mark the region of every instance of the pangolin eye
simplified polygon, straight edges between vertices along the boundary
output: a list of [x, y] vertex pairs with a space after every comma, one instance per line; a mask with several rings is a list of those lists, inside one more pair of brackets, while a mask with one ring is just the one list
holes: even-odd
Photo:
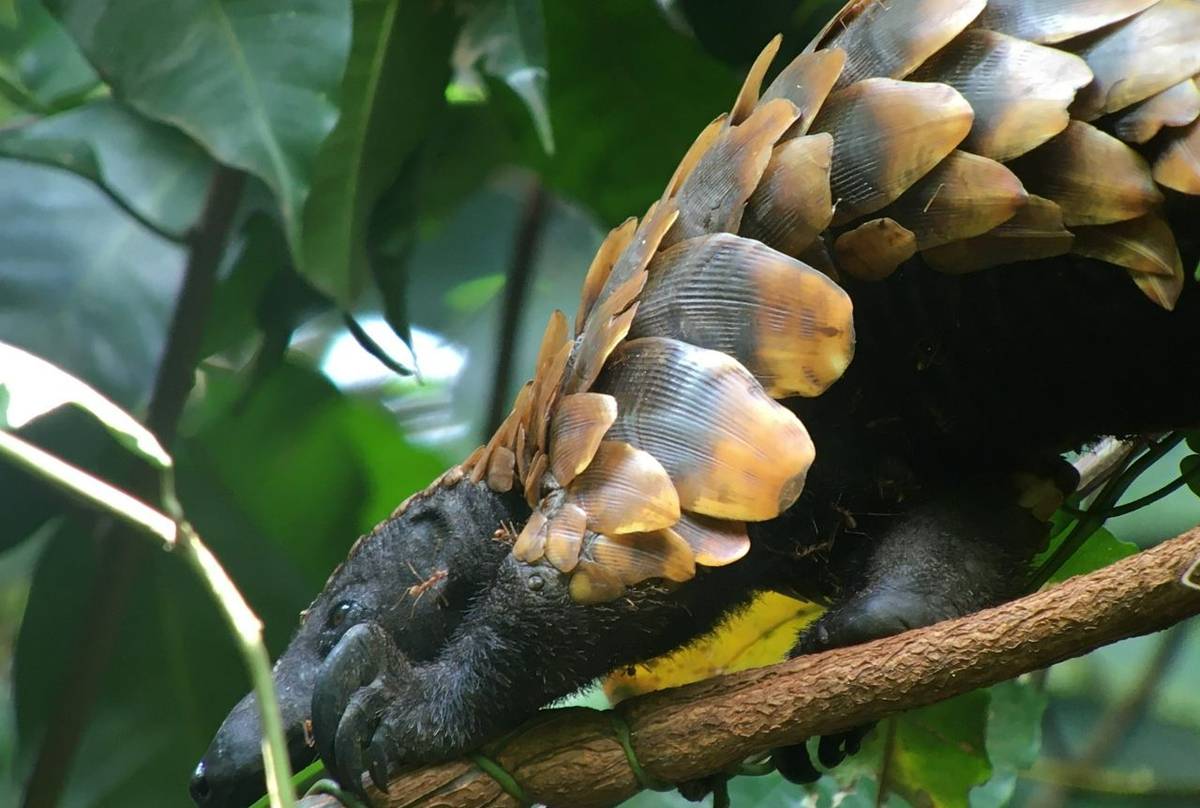
[[353, 601], [346, 600], [338, 602], [330, 611], [327, 620], [327, 626], [330, 628], [336, 628], [342, 625], [351, 615], [357, 608], [357, 604]]

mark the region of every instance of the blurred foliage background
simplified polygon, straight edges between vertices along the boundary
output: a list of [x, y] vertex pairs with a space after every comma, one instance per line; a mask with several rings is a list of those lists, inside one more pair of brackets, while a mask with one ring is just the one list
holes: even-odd
[[[746, 66], [771, 34], [785, 33], [785, 55], [797, 52], [838, 5], [828, 0], [546, 0], [0, 0], [0, 338], [65, 368], [172, 435], [184, 508], [264, 620], [271, 652], [282, 650], [301, 611], [355, 538], [487, 435], [526, 373], [549, 310], [574, 307], [578, 285], [603, 232], [656, 197], [694, 134], [732, 100]], [[232, 642], [205, 592], [176, 561], [5, 464], [0, 468], [0, 805], [186, 806], [186, 777], [223, 715], [248, 686]], [[734, 805], [1094, 806], [1199, 804], [1200, 624], [1117, 645], [1040, 674], [883, 723], [861, 755], [805, 792], [771, 775], [732, 783]], [[102, 430], [80, 413], [61, 411], [25, 427], [25, 437], [106, 479], [137, 490], [143, 475]], [[1076, 567], [1095, 566], [1200, 522], [1198, 502], [1185, 488], [1149, 509], [1112, 521]], [[160, 406], [172, 361], [165, 348], [183, 329], [200, 344], [194, 387], [178, 417]], [[1133, 499], [1178, 475], [1181, 449], [1128, 493]], [[641, 808], [685, 804], [676, 795], [646, 793], [628, 803]], [[183, 296], [184, 281], [212, 270], [213, 289]], [[220, 205], [235, 211], [227, 226], [202, 227]]]

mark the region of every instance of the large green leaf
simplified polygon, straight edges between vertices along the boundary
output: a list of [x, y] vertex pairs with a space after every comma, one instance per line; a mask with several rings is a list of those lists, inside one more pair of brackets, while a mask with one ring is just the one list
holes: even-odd
[[300, 223], [318, 149], [336, 122], [339, 85], [349, 49], [351, 20], [348, 0], [48, 0], [48, 4], [119, 97], [149, 117], [177, 126], [206, 147], [218, 160], [260, 176], [276, 194], [294, 254], [300, 255]]
[[0, 93], [28, 113], [41, 113], [72, 106], [99, 85], [99, 79], [80, 53], [76, 45], [38, 0], [16, 0], [13, 11], [14, 24], [0, 23]]
[[146, 119], [120, 103], [104, 97], [55, 115], [0, 132], [0, 155], [57, 166], [74, 172], [95, 183], [136, 218], [165, 235], [180, 240], [199, 215], [213, 165], [201, 149], [175, 129]]
[[548, 102], [556, 143], [554, 156], [546, 156], [522, 109], [513, 111], [520, 119], [524, 160], [541, 172], [550, 186], [591, 207], [607, 224], [615, 224], [630, 215], [638, 215], [658, 196], [692, 140], [707, 123], [731, 105], [741, 81], [741, 73], [721, 64], [669, 26], [652, 4], [641, 0], [614, 0], [602, 3], [545, 3], [549, 82]]
[[[182, 250], [150, 233], [127, 216], [91, 184], [65, 171], [0, 159], [0, 283], [0, 340], [14, 344], [51, 362], [83, 380], [125, 408], [135, 410], [146, 403], [165, 339], [168, 318], [182, 276]], [[67, 500], [6, 463], [0, 465], [0, 513], [8, 514], [0, 531], [0, 549], [20, 541], [52, 515], [65, 509]], [[25, 437], [90, 470], [111, 443], [96, 426], [77, 413], [55, 413], [27, 427]]]
[[989, 697], [987, 691], [975, 691], [934, 705], [909, 712], [889, 720], [895, 724], [887, 784], [913, 803], [938, 808], [967, 808], [970, 789], [988, 779], [991, 772], [985, 745]]
[[125, 408], [135, 410], [147, 400], [164, 342], [167, 323], [182, 274], [183, 250], [143, 229], [89, 183], [64, 171], [0, 159], [0, 285], [0, 340], [22, 347], [82, 379]]
[[353, 42], [342, 85], [342, 113], [338, 123], [319, 153], [313, 178], [312, 193], [304, 212], [302, 271], [315, 286], [349, 309], [354, 303], [367, 275], [365, 239], [370, 212], [382, 192], [397, 178], [406, 160], [427, 131], [434, 110], [442, 102], [455, 24], [450, 5], [426, 0], [359, 0], [355, 2]]

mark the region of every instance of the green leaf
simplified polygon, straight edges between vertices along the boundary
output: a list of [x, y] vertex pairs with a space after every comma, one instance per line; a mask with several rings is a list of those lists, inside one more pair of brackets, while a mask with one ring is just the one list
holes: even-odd
[[140, 0], [47, 0], [49, 6], [111, 86], [115, 95], [146, 115], [182, 129], [224, 163], [245, 170], [263, 179], [277, 197], [293, 253], [300, 256], [300, 223], [318, 149], [337, 121], [336, 97], [350, 42], [350, 9], [345, 0], [187, 0], [145, 3]]
[[[1089, 573], [1136, 553], [1139, 549], [1135, 544], [1117, 539], [1111, 532], [1104, 528], [1099, 528], [1059, 569], [1048, 581], [1052, 583], [1060, 582], [1075, 576]], [[1050, 539], [1047, 550], [1035, 557], [1034, 568], [1038, 567], [1048, 559], [1066, 538], [1074, 524], [1070, 519], [1061, 520], [1063, 525]]]
[[[670, 27], [651, 3], [640, 0], [612, 0], [602, 3], [546, 3], [544, 8], [550, 81], [548, 100], [557, 149], [552, 158], [545, 155], [537, 139], [521, 128], [523, 161], [537, 170], [551, 188], [591, 208], [607, 226], [639, 213], [660, 194], [676, 165], [701, 129], [732, 104], [744, 74], [716, 61]], [[524, 115], [523, 109], [510, 115]]]
[[1009, 802], [1015, 789], [1018, 772], [1028, 769], [1035, 761], [1041, 748], [1041, 726], [1048, 699], [1045, 693], [1026, 681], [1012, 680], [989, 688], [990, 700], [988, 710], [986, 740], [987, 753], [993, 769], [991, 780], [971, 790], [970, 801], [971, 808], [999, 808]]
[[476, 70], [480, 64], [486, 73], [506, 83], [523, 102], [532, 120], [543, 149], [548, 155], [555, 152], [553, 132], [547, 100], [548, 72], [546, 58], [545, 28], [541, 0], [485, 0], [473, 8], [455, 47], [454, 60], [456, 71], [455, 82], [447, 91], [449, 97], [463, 100], [487, 97], [482, 81]]
[[220, 279], [213, 296], [211, 316], [207, 320], [201, 355], [208, 356], [243, 345], [263, 324], [264, 297], [268, 294], [273, 278], [289, 264], [286, 241], [276, 222], [265, 214], [257, 213], [248, 218], [231, 253], [235, 257], [229, 272]]
[[66, 108], [80, 101], [99, 86], [99, 80], [95, 72], [88, 64], [71, 38], [37, 0], [16, 0], [15, 7], [16, 25], [0, 25], [0, 93], [32, 113], [43, 113]]
[[150, 233], [120, 211], [90, 183], [64, 171], [0, 159], [0, 285], [0, 339], [29, 351], [88, 383], [123, 408], [135, 411], [147, 401], [165, 339], [167, 324], [182, 277], [184, 251]]
[[17, 428], [65, 404], [73, 404], [92, 415], [124, 446], [160, 468], [170, 468], [172, 460], [153, 434], [131, 416], [89, 386], [38, 357], [0, 341], [0, 388], [4, 393], [3, 408], [0, 412], [3, 425]]
[[365, 237], [370, 214], [381, 193], [399, 176], [402, 166], [424, 135], [434, 110], [443, 103], [443, 92], [449, 73], [449, 58], [455, 26], [450, 4], [408, 0], [359, 0], [354, 3], [353, 41], [342, 85], [342, 116], [319, 153], [313, 176], [312, 193], [304, 211], [303, 254], [299, 268], [312, 284], [349, 310], [353, 306], [367, 276]]
[[98, 99], [67, 111], [34, 121], [27, 125], [0, 132], [0, 155], [56, 166], [78, 174], [94, 183], [137, 220], [164, 236], [180, 241], [200, 214], [213, 164], [203, 151], [175, 129], [149, 120], [111, 99]]
[[[1200, 466], [1200, 455], [1187, 455], [1180, 460], [1180, 472], [1188, 477], [1188, 487], [1196, 494], [1200, 497], [1200, 476], [1197, 471]], [[1189, 448], [1193, 448], [1191, 444], [1189, 441]]]
[[[941, 703], [906, 713], [894, 718], [892, 756], [887, 765], [887, 785], [915, 804], [944, 808], [967, 808], [969, 791], [975, 786], [987, 780], [991, 772], [985, 745], [989, 697], [987, 691], [975, 691]], [[884, 725], [879, 733], [885, 735], [889, 728]]]

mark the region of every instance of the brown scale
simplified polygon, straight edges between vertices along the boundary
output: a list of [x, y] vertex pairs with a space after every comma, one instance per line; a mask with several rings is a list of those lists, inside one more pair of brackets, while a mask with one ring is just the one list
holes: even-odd
[[[572, 331], [558, 312], [547, 327], [533, 377], [493, 438], [438, 484], [453, 484], [466, 475], [497, 490], [521, 489], [534, 511], [513, 544], [518, 560], [549, 565], [570, 576], [570, 593], [582, 602], [609, 600], [647, 579], [685, 582], [701, 567], [733, 563], [749, 550], [746, 522], [773, 518], [795, 501], [816, 451], [805, 428], [775, 397], [819, 394], [842, 375], [854, 355], [851, 302], [835, 281], [842, 273], [861, 279], [884, 278], [917, 252], [937, 271], [960, 273], [1072, 252], [1122, 267], [1153, 303], [1171, 309], [1185, 280], [1174, 238], [1160, 213], [1164, 191], [1200, 195], [1200, 0], [857, 0], [844, 7], [807, 49], [761, 89], [781, 42], [773, 39], [754, 63], [732, 107], [702, 131], [645, 217], [625, 221], [605, 238], [586, 276]], [[1144, 143], [1152, 147], [1153, 166], [1134, 148]]]

